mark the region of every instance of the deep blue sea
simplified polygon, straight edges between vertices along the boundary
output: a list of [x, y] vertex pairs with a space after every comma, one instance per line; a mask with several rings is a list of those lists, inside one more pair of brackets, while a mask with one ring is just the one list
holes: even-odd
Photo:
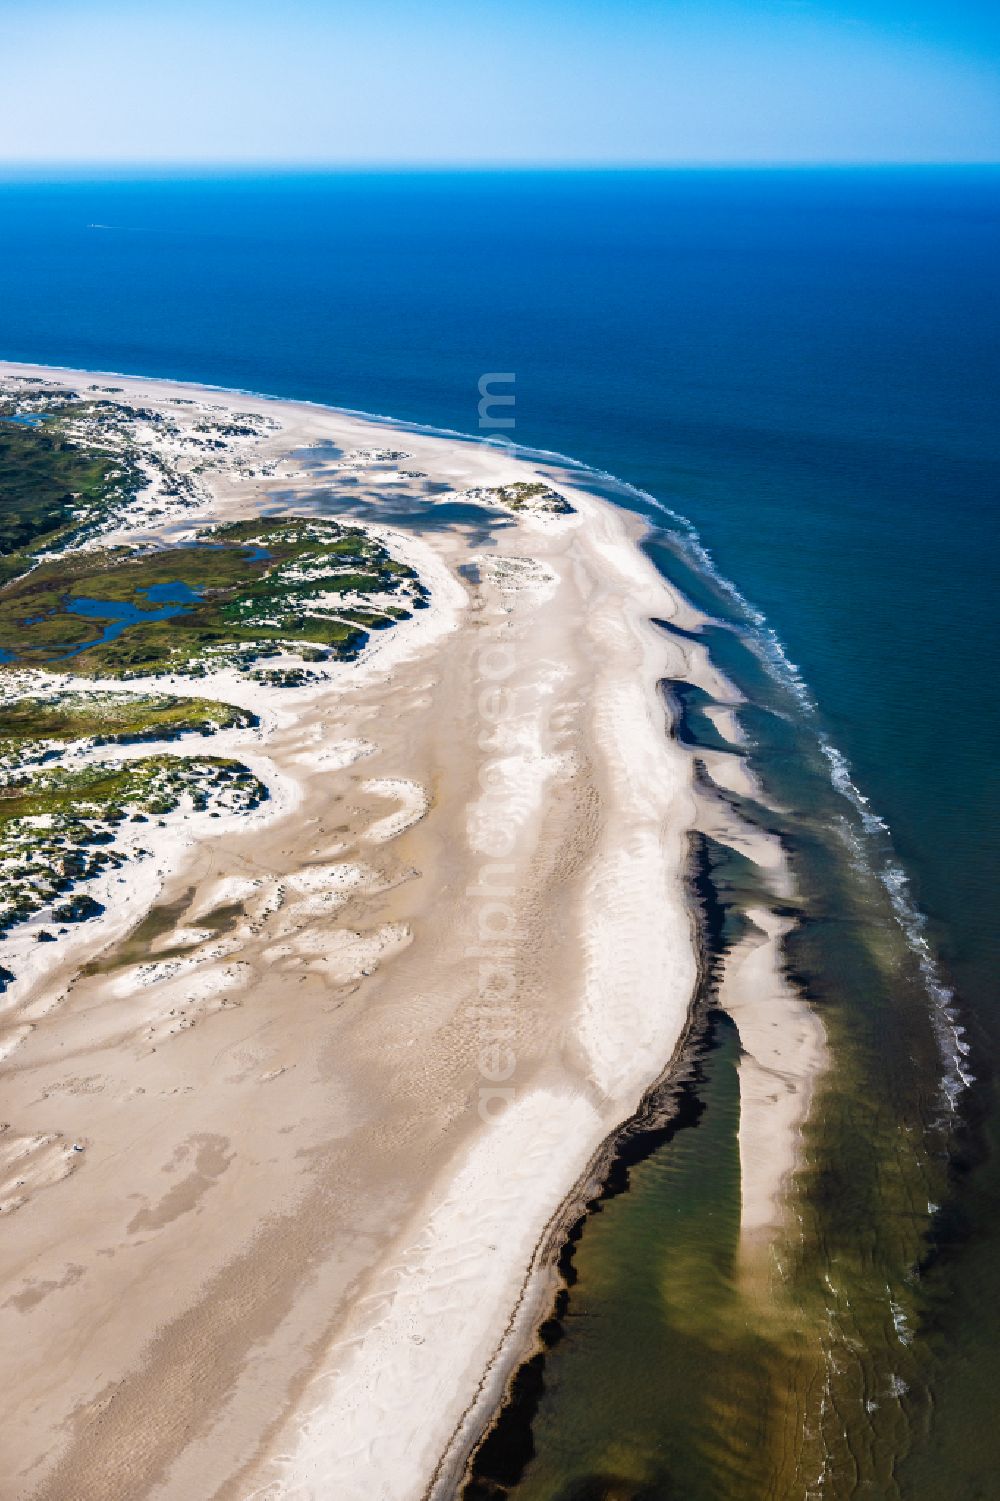
[[[997, 508], [1000, 486], [1000, 169], [311, 175], [0, 182], [0, 357], [197, 380], [320, 401], [475, 433], [481, 374], [514, 372], [516, 440], [608, 470], [689, 518], [719, 569], [765, 617], [818, 704], [825, 735], [845, 755], [855, 782], [884, 820], [973, 1045], [969, 1135], [956, 1166], [928, 1432], [939, 1456], [969, 1455], [948, 1499], [988, 1495], [997, 1451], [987, 1436], [991, 1382], [1000, 1372], [1000, 1258], [995, 1074], [1000, 1052], [993, 889], [997, 873]], [[931, 1459], [903, 1493], [943, 1496]]]

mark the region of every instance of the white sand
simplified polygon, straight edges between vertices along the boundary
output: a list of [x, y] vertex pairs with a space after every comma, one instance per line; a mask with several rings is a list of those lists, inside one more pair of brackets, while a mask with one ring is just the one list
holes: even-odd
[[[384, 1284], [360, 1300], [353, 1327], [333, 1349], [322, 1371], [309, 1386], [294, 1447], [275, 1461], [278, 1478], [247, 1493], [249, 1497], [311, 1498], [335, 1493], [339, 1501], [371, 1501], [372, 1497], [419, 1493], [412, 1479], [432, 1475], [442, 1448], [436, 1414], [456, 1411], [456, 1392], [472, 1394], [498, 1343], [495, 1304], [482, 1293], [507, 1262], [522, 1269], [530, 1264], [537, 1236], [564, 1192], [563, 1137], [590, 1138], [601, 1128], [598, 1114], [583, 1097], [540, 1090], [524, 1095], [467, 1153], [429, 1217], [409, 1227], [395, 1265], [387, 1266]], [[432, 1310], [436, 1333], [430, 1339], [428, 1313]], [[414, 1393], [420, 1393], [419, 1413], [414, 1410]]]
[[[444, 1494], [524, 1338], [545, 1287], [545, 1232], [600, 1147], [668, 1064], [684, 1028], [697, 974], [682, 872], [686, 837], [699, 815], [690, 756], [670, 739], [659, 679], [674, 675], [722, 691], [703, 650], [667, 637], [649, 617], [697, 622], [636, 547], [642, 524], [539, 467], [495, 449], [411, 432], [323, 408], [159, 382], [72, 373], [77, 390], [102, 381], [188, 426], [207, 413], [264, 412], [274, 429], [225, 452], [198, 479], [195, 505], [159, 518], [136, 512], [145, 537], [252, 514], [262, 502], [306, 512], [346, 466], [372, 490], [415, 484], [402, 469], [371, 471], [381, 452], [457, 492], [542, 475], [578, 508], [569, 518], [514, 517], [474, 547], [461, 532], [374, 526], [393, 554], [413, 564], [431, 591], [431, 607], [373, 639], [361, 660], [298, 690], [270, 689], [228, 670], [202, 680], [133, 681], [125, 686], [217, 697], [259, 713], [262, 730], [214, 737], [272, 787], [272, 802], [247, 820], [167, 820], [151, 859], [131, 867], [114, 909], [30, 975], [9, 1016], [20, 1046], [4, 1063], [12, 1129], [22, 1140], [87, 1141], [68, 1174], [58, 1146], [10, 1222], [14, 1236], [0, 1255], [0, 1372], [7, 1382], [12, 1494], [37, 1501], [267, 1497], [418, 1501], [436, 1476]], [[155, 899], [178, 905], [177, 923], [140, 958], [114, 947]], [[290, 455], [330, 439], [347, 455], [314, 474]], [[198, 451], [151, 428], [147, 439], [170, 464], [191, 466]], [[204, 919], [233, 901], [243, 908], [224, 935], [211, 934]], [[79, 967], [100, 951], [120, 967], [80, 978]]]

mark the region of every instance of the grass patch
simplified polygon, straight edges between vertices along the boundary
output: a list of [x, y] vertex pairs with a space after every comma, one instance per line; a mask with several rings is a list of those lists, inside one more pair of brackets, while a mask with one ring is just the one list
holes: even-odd
[[[250, 520], [214, 529], [199, 543], [142, 553], [125, 548], [73, 553], [48, 561], [0, 592], [0, 649], [6, 661], [33, 666], [56, 665], [69, 672], [130, 675], [201, 670], [221, 657], [246, 667], [258, 658], [305, 644], [328, 656], [351, 660], [367, 640], [366, 630], [350, 612], [373, 596], [397, 595], [414, 604], [427, 596], [413, 569], [396, 561], [367, 533], [330, 520]], [[149, 620], [136, 616], [113, 641], [102, 641], [107, 622], [73, 613], [72, 603], [86, 598], [146, 610]], [[195, 594], [170, 619], [157, 619], [146, 591], [181, 581]], [[381, 600], [373, 615], [386, 613]]]
[[193, 811], [247, 811], [267, 798], [267, 788], [241, 763], [223, 758], [154, 756], [130, 761], [73, 768], [35, 769], [29, 777], [8, 776], [0, 785], [0, 934], [50, 907], [54, 922], [82, 921], [103, 911], [97, 904], [81, 900], [76, 888], [106, 871], [120, 869], [134, 854], [116, 847], [116, 832], [126, 821], [141, 822], [170, 813], [184, 803]]
[[518, 481], [503, 487], [499, 487], [496, 493], [503, 504], [513, 511], [557, 515], [574, 514], [574, 507], [560, 495], [542, 482], [532, 482]]
[[30, 568], [36, 551], [54, 544], [85, 521], [103, 511], [112, 498], [119, 498], [129, 477], [122, 465], [107, 453], [82, 448], [61, 434], [56, 418], [37, 428], [24, 427], [0, 420], [0, 586]]
[[141, 742], [148, 740], [172, 739], [184, 734], [212, 734], [222, 729], [254, 726], [259, 721], [250, 712], [225, 703], [167, 695], [142, 695], [122, 693], [65, 693], [46, 698], [25, 697], [0, 707], [0, 761], [11, 767], [56, 752], [51, 748], [79, 740], [88, 740], [96, 744]]
[[543, 482], [516, 481], [503, 486], [477, 487], [464, 492], [465, 498], [476, 502], [502, 506], [511, 512], [541, 515], [564, 515], [575, 514], [575, 508], [561, 495]]

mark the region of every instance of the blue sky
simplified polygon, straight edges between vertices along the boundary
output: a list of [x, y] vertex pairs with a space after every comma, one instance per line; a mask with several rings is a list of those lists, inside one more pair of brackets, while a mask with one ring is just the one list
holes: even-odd
[[1000, 2], [862, 0], [604, 0], [421, 3], [417, 0], [239, 0], [0, 0], [0, 161], [69, 163], [542, 164], [1000, 161]]

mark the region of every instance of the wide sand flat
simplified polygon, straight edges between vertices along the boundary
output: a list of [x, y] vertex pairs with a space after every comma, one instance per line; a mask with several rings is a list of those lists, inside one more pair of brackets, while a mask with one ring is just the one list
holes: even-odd
[[[400, 430], [331, 410], [116, 376], [106, 382], [181, 420], [207, 407], [263, 410], [279, 424], [250, 457], [206, 476], [202, 509], [149, 524], [147, 536], [266, 510], [337, 515], [336, 484], [352, 454], [363, 493], [395, 495], [413, 481], [365, 454], [400, 449], [399, 467], [456, 490], [543, 477], [576, 507], [573, 516], [510, 516], [475, 527], [389, 521], [379, 530], [391, 552], [416, 566], [432, 592], [432, 607], [374, 640], [363, 659], [304, 689], [269, 689], [228, 674], [171, 688], [247, 704], [261, 716], [261, 728], [215, 738], [270, 784], [272, 801], [251, 818], [169, 820], [152, 861], [138, 865], [103, 918], [25, 969], [0, 1029], [4, 1121], [25, 1150], [21, 1201], [0, 1234], [0, 1368], [6, 1394], [4, 1497], [58, 1501], [280, 1497], [415, 1501], [434, 1483], [446, 1494], [477, 1411], [494, 1397], [538, 1305], [531, 1271], [550, 1222], [602, 1143], [668, 1064], [684, 1029], [698, 969], [684, 883], [685, 839], [697, 816], [690, 757], [670, 739], [660, 679], [685, 676], [713, 689], [705, 654], [653, 626], [651, 616], [691, 625], [691, 615], [636, 548], [639, 523], [573, 488], [571, 471], [545, 471], [492, 448]], [[151, 904], [164, 913], [160, 933], [137, 952], [127, 935]], [[343, 456], [318, 469], [309, 448], [333, 441]], [[769, 1218], [774, 1188], [762, 1185], [755, 1225]]]

